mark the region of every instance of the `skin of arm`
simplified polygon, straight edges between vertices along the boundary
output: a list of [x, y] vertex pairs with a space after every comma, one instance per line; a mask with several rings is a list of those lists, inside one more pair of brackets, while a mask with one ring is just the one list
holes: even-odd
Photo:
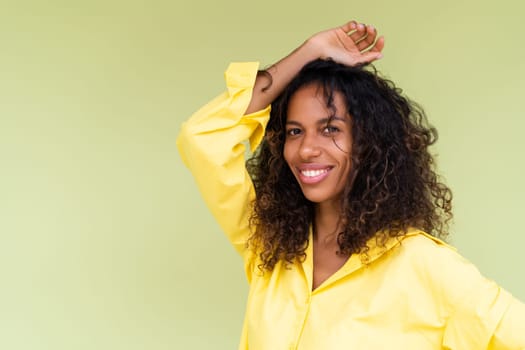
[[246, 114], [252, 113], [268, 106], [283, 90], [306, 63], [319, 58], [325, 59], [329, 58], [339, 63], [351, 66], [374, 61], [381, 58], [384, 45], [384, 37], [377, 37], [377, 32], [373, 26], [350, 21], [344, 25], [317, 33], [308, 39], [290, 54], [271, 66], [266, 70], [270, 75], [259, 74], [256, 80], [251, 101], [247, 109]]

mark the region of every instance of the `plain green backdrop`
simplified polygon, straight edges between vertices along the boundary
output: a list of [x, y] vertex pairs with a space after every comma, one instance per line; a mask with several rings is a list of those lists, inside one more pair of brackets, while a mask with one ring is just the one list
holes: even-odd
[[524, 301], [525, 297], [524, 262], [525, 232], [523, 227], [525, 186], [523, 181], [525, 61], [523, 1], [318, 1], [150, 1], [53, 1], [4, 3], [0, 16], [0, 349], [234, 349], [238, 343], [247, 289], [240, 261], [203, 204], [188, 171], [183, 167], [174, 143], [182, 120], [223, 90], [223, 72], [230, 61], [259, 60], [265, 67], [284, 55], [313, 33], [354, 19], [373, 24], [387, 37], [384, 59], [376, 66], [424, 107], [441, 136], [434, 149], [441, 172], [454, 192], [455, 216], [452, 243], [484, 273]]

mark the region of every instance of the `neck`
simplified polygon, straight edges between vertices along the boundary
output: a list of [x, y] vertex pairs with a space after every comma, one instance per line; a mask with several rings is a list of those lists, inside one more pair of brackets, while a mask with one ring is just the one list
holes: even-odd
[[340, 205], [334, 201], [329, 201], [331, 202], [320, 203], [316, 205], [315, 209], [314, 232], [314, 240], [321, 242], [332, 242], [337, 243], [337, 234], [342, 231], [343, 228], [341, 224], [340, 215]]

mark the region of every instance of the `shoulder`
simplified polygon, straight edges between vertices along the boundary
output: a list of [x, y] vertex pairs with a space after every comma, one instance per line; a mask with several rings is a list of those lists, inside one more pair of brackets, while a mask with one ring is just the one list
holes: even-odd
[[457, 307], [458, 304], [463, 302], [469, 296], [474, 297], [479, 294], [487, 292], [492, 293], [497, 291], [499, 287], [492, 281], [484, 277], [473, 263], [458, 253], [457, 249], [439, 239], [421, 231], [409, 232], [406, 236], [402, 238], [398, 247], [398, 255], [400, 259], [408, 261], [413, 271], [431, 285], [434, 292], [450, 306]]
[[[446, 322], [443, 344], [450, 348], [466, 349], [477, 348], [486, 348], [491, 339], [512, 344], [523, 344], [523, 334], [516, 330], [523, 325], [525, 306], [516, 300], [496, 283], [482, 275], [475, 265], [459, 254], [456, 249], [439, 239], [420, 231], [415, 231], [401, 237], [399, 243], [392, 252], [396, 259], [402, 262], [403, 275], [408, 275], [412, 290], [422, 286], [425, 296], [432, 299], [432, 305], [436, 306]], [[500, 329], [498, 337], [492, 338], [497, 329]], [[418, 303], [423, 299], [419, 298]]]
[[405, 236], [401, 237], [398, 250], [400, 255], [415, 262], [417, 266], [425, 270], [429, 273], [435, 274], [439, 277], [448, 275], [452, 277], [459, 275], [465, 276], [465, 274], [479, 276], [479, 272], [475, 265], [459, 253], [456, 248], [452, 246], [440, 239], [418, 230], [413, 230], [408, 232]]
[[459, 254], [455, 248], [444, 241], [425, 232], [415, 229], [410, 229], [405, 234], [395, 237], [387, 238], [385, 243], [380, 241], [381, 238], [369, 241], [368, 246], [369, 247], [368, 254], [372, 259], [385, 255], [386, 260], [392, 262], [400, 263], [406, 266], [407, 264], [412, 268], [432, 269], [434, 266], [461, 263], [471, 264]]
[[450, 260], [458, 260], [467, 261], [458, 252], [456, 248], [446, 242], [423, 231], [419, 230], [409, 230], [405, 235], [399, 238], [399, 244], [398, 248], [401, 254], [418, 259], [421, 259], [421, 262], [428, 261], [443, 260], [441, 259]]

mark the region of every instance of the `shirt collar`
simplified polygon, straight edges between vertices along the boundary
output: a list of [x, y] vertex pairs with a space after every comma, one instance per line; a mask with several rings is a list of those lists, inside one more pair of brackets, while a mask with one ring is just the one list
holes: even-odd
[[[421, 235], [426, 237], [434, 241], [439, 244], [447, 245], [445, 242], [421, 230], [411, 228], [403, 235], [396, 237], [388, 237], [383, 239], [383, 235], [375, 235], [367, 241], [368, 251], [365, 253], [351, 255], [344, 265], [314, 290], [313, 294], [318, 292], [346, 276], [368, 265], [399, 245], [405, 239], [412, 236]], [[309, 285], [311, 290], [313, 274], [313, 235], [312, 230], [310, 227], [309, 242], [306, 252], [306, 258], [302, 265]]]

